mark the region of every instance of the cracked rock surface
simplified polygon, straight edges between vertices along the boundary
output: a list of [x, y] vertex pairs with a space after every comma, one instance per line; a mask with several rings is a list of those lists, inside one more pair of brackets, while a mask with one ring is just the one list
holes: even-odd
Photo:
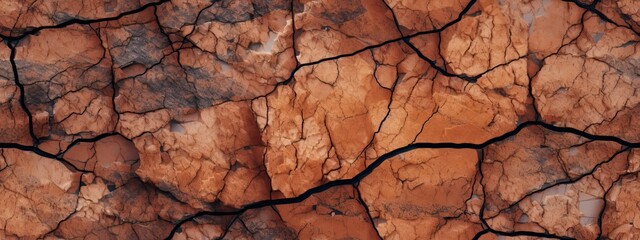
[[632, 0], [425, 0], [250, 0], [60, 1], [0, 1], [0, 185], [0, 239], [640, 239], [640, 81], [640, 2]]

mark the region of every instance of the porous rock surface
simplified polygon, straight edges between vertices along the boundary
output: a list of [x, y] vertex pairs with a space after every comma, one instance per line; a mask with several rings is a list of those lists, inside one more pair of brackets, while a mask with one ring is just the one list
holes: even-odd
[[0, 239], [528, 239], [551, 238], [588, 239], [640, 239], [640, 89], [640, 2], [632, 0], [454, 0], [450, 1], [382, 0], [232, 0], [74, 1], [0, 1]]

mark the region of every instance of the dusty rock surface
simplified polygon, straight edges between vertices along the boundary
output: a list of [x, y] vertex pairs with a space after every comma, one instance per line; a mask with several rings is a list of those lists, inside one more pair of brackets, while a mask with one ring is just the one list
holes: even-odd
[[639, 205], [640, 169], [640, 2], [632, 0], [461, 0], [457, 1], [373, 0], [106, 1], [0, 1], [0, 203], [0, 239], [513, 239], [567, 238], [574, 239], [635, 239], [640, 237]]

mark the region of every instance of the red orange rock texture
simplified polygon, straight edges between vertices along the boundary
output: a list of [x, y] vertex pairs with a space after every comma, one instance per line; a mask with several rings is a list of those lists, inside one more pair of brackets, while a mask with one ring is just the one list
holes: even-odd
[[1, 239], [541, 239], [640, 239], [640, 23], [640, 2], [633, 0], [454, 0], [450, 1], [374, 0], [265, 0], [18, 1], [0, 0], [0, 233]]

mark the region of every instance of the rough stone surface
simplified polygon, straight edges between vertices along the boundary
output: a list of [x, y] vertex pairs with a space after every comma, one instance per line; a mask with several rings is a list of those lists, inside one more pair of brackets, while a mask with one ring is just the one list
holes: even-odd
[[405, 153], [388, 160], [362, 181], [359, 187], [364, 201], [368, 206], [375, 225], [383, 238], [394, 239], [444, 239], [457, 238], [462, 239], [471, 238], [475, 232], [481, 230], [481, 226], [477, 223], [470, 222], [469, 217], [465, 214], [467, 201], [473, 198], [473, 188], [478, 158], [476, 151], [472, 150], [459, 150], [445, 149], [441, 150], [421, 149]]
[[50, 1], [0, 1], [0, 203], [0, 239], [528, 239], [553, 238], [588, 239], [637, 239], [640, 235], [638, 194], [640, 170], [640, 2], [632, 0], [444, 0], [266, 0]]
[[43, 235], [52, 230], [56, 229], [57, 224], [64, 220], [71, 214], [78, 204], [79, 175], [68, 170], [61, 164], [46, 158], [40, 157], [32, 153], [8, 149], [2, 151], [3, 169], [0, 175], [1, 183], [0, 195], [4, 204], [0, 211], [0, 220], [4, 237], [35, 238]]

